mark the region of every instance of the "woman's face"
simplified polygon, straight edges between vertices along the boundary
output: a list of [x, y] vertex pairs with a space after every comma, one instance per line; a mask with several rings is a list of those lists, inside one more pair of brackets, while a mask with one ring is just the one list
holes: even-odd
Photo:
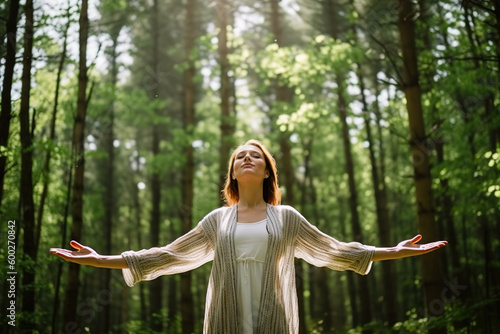
[[269, 176], [269, 172], [267, 171], [265, 159], [263, 153], [257, 146], [251, 145], [244, 145], [237, 149], [233, 166], [233, 173], [232, 177], [237, 179], [240, 182], [246, 179], [253, 179], [259, 181], [263, 181], [265, 177]]

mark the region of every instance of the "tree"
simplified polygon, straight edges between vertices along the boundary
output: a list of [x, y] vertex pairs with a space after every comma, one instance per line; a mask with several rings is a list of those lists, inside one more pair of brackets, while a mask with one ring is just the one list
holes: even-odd
[[[192, 55], [194, 48], [197, 35], [195, 17], [197, 2], [196, 0], [188, 0], [186, 4], [185, 48], [184, 52], [187, 64], [187, 68], [184, 73], [184, 103], [183, 107], [184, 115], [184, 130], [187, 139], [183, 150], [184, 152], [185, 162], [182, 177], [182, 205], [181, 209], [182, 229], [182, 233], [187, 233], [192, 227], [192, 216], [194, 192], [193, 186], [194, 170], [194, 150], [192, 145], [195, 122], [195, 115], [196, 87], [194, 79], [196, 72], [194, 61]], [[181, 301], [182, 331], [185, 333], [191, 333], [194, 329], [194, 310], [193, 297], [191, 287], [192, 276], [190, 272], [181, 274]]]
[[[62, 76], [67, 55], [67, 48], [68, 32], [71, 22], [70, 14], [71, 6], [68, 4], [67, 13], [67, 22], [64, 29], [63, 38], [63, 45], [58, 66], [54, 99], [54, 103], [51, 116], [49, 140], [54, 143], [56, 136], [56, 127], [57, 113], [59, 105], [59, 97], [61, 81], [61, 76]], [[49, 190], [49, 182], [50, 178], [52, 151], [53, 151], [50, 147], [46, 152], [43, 170], [44, 177], [42, 193], [41, 193], [37, 216], [35, 239], [35, 252], [38, 252], [38, 248], [40, 240], [43, 219], [46, 199], [47, 199]]]
[[[415, 42], [415, 31], [413, 17], [413, 5], [411, 0], [399, 0], [398, 24], [403, 62], [403, 89], [406, 96], [410, 135], [410, 144], [414, 175], [414, 184], [418, 216], [417, 216], [419, 231], [428, 240], [438, 240], [435, 222], [432, 192], [432, 185], [428, 153], [426, 149], [427, 137], [425, 131], [419, 79], [417, 52]], [[432, 300], [440, 300], [443, 287], [440, 281], [441, 271], [438, 254], [430, 254], [422, 257], [422, 276], [426, 307], [428, 315], [432, 315]], [[445, 333], [445, 328], [433, 329], [433, 333]]]
[[21, 100], [21, 104], [19, 116], [20, 124], [20, 137], [22, 149], [21, 162], [21, 191], [20, 195], [21, 201], [23, 229], [23, 253], [26, 266], [22, 276], [22, 311], [29, 314], [29, 316], [23, 317], [20, 326], [21, 330], [26, 331], [35, 330], [35, 323], [32, 317], [35, 310], [35, 292], [34, 288], [35, 278], [35, 271], [36, 251], [33, 245], [35, 241], [35, 220], [33, 194], [33, 183], [32, 170], [33, 166], [32, 141], [34, 121], [30, 121], [30, 106], [31, 74], [33, 41], [34, 31], [34, 13], [32, 0], [27, 0], [24, 8], [26, 20], [25, 26], [22, 83]]
[[[103, 144], [107, 157], [105, 165], [103, 169], [105, 190], [103, 196], [103, 200], [105, 212], [104, 217], [105, 250], [108, 255], [113, 253], [112, 235], [114, 230], [113, 226], [116, 219], [116, 202], [117, 198], [115, 188], [117, 184], [115, 181], [115, 172], [116, 168], [115, 163], [115, 114], [117, 94], [116, 95], [118, 76], [118, 59], [119, 54], [117, 50], [119, 46], [118, 39], [128, 16], [128, 4], [123, 2], [116, 2], [101, 2], [101, 11], [104, 15], [105, 20], [111, 21], [105, 29], [110, 38], [112, 43], [107, 51], [110, 64], [109, 79], [111, 94], [107, 107], [105, 111], [107, 117], [103, 127]], [[111, 327], [111, 303], [107, 303], [104, 307], [103, 314], [104, 322], [101, 331], [106, 333], [110, 331]], [[111, 285], [111, 274], [112, 270], [107, 269], [104, 274], [103, 286], [108, 287]]]
[[[158, 80], [160, 56], [160, 25], [159, 0], [154, 0], [150, 10], [151, 21], [150, 22], [153, 41], [152, 49], [151, 68], [155, 76], [155, 83], [149, 93], [151, 100], [157, 99], [160, 95], [160, 89]], [[160, 213], [161, 195], [161, 189], [160, 174], [157, 168], [153, 168], [151, 179], [151, 201], [152, 203], [150, 229], [150, 239], [151, 245], [158, 245], [159, 243], [161, 212]], [[160, 279], [150, 283], [150, 293], [149, 297], [150, 305], [151, 327], [153, 330], [160, 331], [164, 328], [161, 315], [162, 305], [162, 280]], [[160, 152], [160, 126], [153, 122], [152, 129], [152, 149], [153, 159], [159, 156]], [[157, 108], [154, 113], [158, 116], [159, 112]]]
[[[220, 107], [221, 111], [220, 124], [220, 133], [221, 137], [219, 155], [219, 189], [223, 189], [227, 171], [227, 161], [229, 161], [230, 148], [234, 145], [235, 117], [235, 112], [232, 106], [231, 97], [234, 86], [229, 77], [230, 65], [228, 58], [228, 49], [227, 32], [229, 17], [229, 1], [218, 0], [216, 3], [216, 16], [219, 30], [218, 37], [218, 51], [220, 71]], [[222, 198], [220, 196], [222, 205]]]
[[[284, 177], [284, 182], [286, 191], [284, 196], [283, 203], [291, 206], [295, 205], [295, 195], [294, 186], [295, 180], [291, 153], [291, 149], [289, 141], [288, 133], [279, 131], [278, 137], [281, 154], [281, 164]], [[302, 262], [295, 260], [296, 286], [298, 300], [299, 318], [299, 333], [306, 333], [304, 298], [304, 289], [302, 280], [304, 276]], [[284, 38], [282, 32], [282, 24], [280, 21], [280, 8], [277, 0], [270, 0], [271, 10], [271, 31], [274, 37], [274, 41], [279, 47], [284, 46]], [[279, 76], [275, 83], [275, 92], [276, 100], [274, 101], [276, 110], [280, 111], [281, 108], [292, 100], [292, 90], [283, 83]], [[271, 116], [271, 121], [274, 122], [274, 117]]]
[[[378, 164], [376, 156], [374, 136], [372, 134], [371, 123], [372, 113], [367, 101], [364, 68], [358, 60], [356, 63], [356, 71], [364, 117], [364, 121], [370, 161], [375, 203], [376, 207], [377, 221], [379, 240], [382, 245], [391, 245], [390, 230], [390, 222], [388, 214], [387, 201], [387, 196], [385, 180], [385, 175], [380, 176]], [[387, 321], [389, 325], [393, 325], [397, 320], [396, 283], [393, 279], [394, 271], [394, 265], [392, 261], [385, 261], [381, 263], [382, 268], [383, 300], [385, 308]], [[359, 45], [357, 22], [352, 19], [351, 30], [354, 47]], [[354, 14], [356, 11], [353, 0], [351, 0], [350, 9]], [[383, 157], [382, 147], [380, 147], [379, 156]], [[382, 143], [383, 139], [380, 135], [378, 141]], [[375, 109], [379, 106], [375, 104]]]
[[[351, 227], [354, 240], [363, 243], [363, 238], [358, 210], [358, 198], [354, 170], [354, 166], [349, 133], [349, 127], [347, 123], [347, 115], [348, 103], [346, 99], [346, 71], [340, 71], [336, 77], [338, 101], [337, 102], [337, 108], [342, 126], [342, 134], [345, 164], [345, 170], [348, 176], [348, 184], [350, 196], [349, 199], [349, 204], [351, 215]], [[325, 26], [329, 28], [327, 32], [333, 39], [340, 39], [340, 35], [339, 16], [336, 2], [333, 0], [328, 0], [323, 3], [325, 16]], [[372, 312], [370, 306], [370, 297], [367, 278], [361, 277], [357, 277], [358, 291], [361, 302], [360, 323], [362, 325], [369, 323], [372, 319]], [[353, 313], [357, 313], [356, 307], [355, 298], [351, 293], [351, 302], [353, 309]], [[356, 315], [353, 314], [353, 325], [356, 326]], [[352, 276], [352, 273], [347, 274]]]
[[[73, 148], [75, 160], [74, 171], [74, 181], [72, 189], [72, 225], [70, 237], [73, 240], [81, 240], [83, 223], [83, 193], [84, 187], [85, 155], [85, 124], [88, 102], [91, 94], [87, 95], [88, 76], [86, 63], [87, 57], [87, 42], [89, 30], [88, 9], [88, 0], [82, 0], [79, 23], [80, 27], [79, 38], [79, 63], [78, 86], [78, 96], [76, 113], [74, 121], [73, 136]], [[68, 278], [65, 295], [63, 324], [73, 324], [77, 322], [76, 313], [76, 309], [78, 304], [79, 278], [80, 266], [70, 262], [68, 272]]]
[[16, 59], [16, 44], [17, 26], [19, 7], [19, 0], [11, 0], [9, 14], [6, 26], [6, 30], [7, 42], [2, 91], [0, 117], [0, 206], [2, 202], [4, 186], [4, 178], [7, 171], [5, 170], [7, 161], [6, 151], [9, 137], [10, 122], [12, 117], [12, 106], [11, 93], [14, 70]]

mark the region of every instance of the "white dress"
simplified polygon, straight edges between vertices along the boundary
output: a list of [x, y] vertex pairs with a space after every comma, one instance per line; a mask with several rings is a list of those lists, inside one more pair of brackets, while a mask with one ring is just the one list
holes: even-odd
[[237, 267], [237, 295], [239, 320], [239, 332], [243, 334], [252, 334], [256, 332], [257, 320], [259, 309], [261, 290], [262, 276], [264, 268], [265, 256], [267, 251], [268, 235], [266, 226], [267, 218], [261, 221], [253, 223], [237, 223], [234, 239]]

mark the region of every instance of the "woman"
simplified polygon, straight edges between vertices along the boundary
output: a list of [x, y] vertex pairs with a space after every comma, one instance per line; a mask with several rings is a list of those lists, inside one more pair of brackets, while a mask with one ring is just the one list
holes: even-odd
[[324, 266], [337, 270], [352, 270], [363, 275], [369, 272], [373, 261], [395, 259], [424, 254], [446, 245], [446, 241], [418, 245], [421, 235], [399, 243], [396, 247], [384, 248], [363, 245], [356, 242], [347, 243], [341, 242], [321, 232], [292, 207], [280, 205], [281, 195], [278, 185], [275, 159], [259, 141], [251, 140], [235, 150], [231, 156], [227, 178], [223, 194], [228, 205], [211, 212], [192, 230], [168, 245], [136, 252], [128, 251], [116, 256], [102, 256], [93, 250], [74, 241], [70, 245], [77, 250], [51, 249], [52, 253], [72, 262], [98, 267], [122, 269], [125, 281], [130, 287], [143, 280], [151, 280], [161, 275], [180, 273], [197, 268], [205, 263], [213, 260], [206, 301], [204, 328], [204, 333], [218, 334], [223, 333], [298, 333], [298, 311], [295, 284], [294, 257], [301, 258], [316, 266]]

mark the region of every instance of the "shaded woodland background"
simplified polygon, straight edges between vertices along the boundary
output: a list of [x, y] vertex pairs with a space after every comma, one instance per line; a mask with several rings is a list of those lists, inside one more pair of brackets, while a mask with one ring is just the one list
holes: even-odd
[[7, 308], [7, 221], [16, 219], [17, 316], [15, 329], [2, 317], [2, 333], [201, 333], [210, 263], [192, 272], [125, 287], [120, 271], [75, 266], [48, 254], [49, 247], [69, 247], [69, 239], [76, 239], [107, 255], [165, 244], [189, 230], [207, 213], [221, 205], [220, 192], [231, 150], [251, 137], [263, 141], [277, 157], [285, 203], [294, 206], [322, 230], [340, 239], [388, 247], [422, 232], [425, 241], [448, 240], [449, 246], [428, 256], [375, 264], [369, 277], [312, 267], [301, 261], [296, 262], [302, 333], [493, 333], [500, 328], [499, 259], [500, 211], [500, 1], [361, 0], [215, 1], [186, 0], [8, 1], [0, 3], [1, 43], [0, 191], [2, 311]]

